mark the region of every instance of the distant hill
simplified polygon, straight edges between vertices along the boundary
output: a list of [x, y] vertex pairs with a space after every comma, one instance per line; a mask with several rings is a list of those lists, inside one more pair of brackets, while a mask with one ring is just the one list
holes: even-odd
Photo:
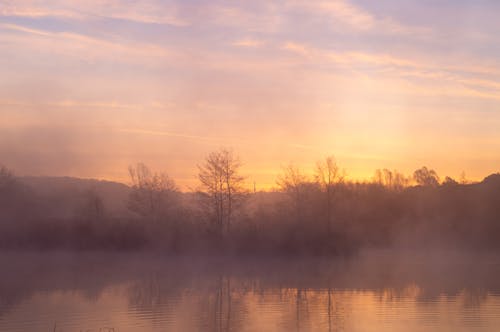
[[37, 196], [63, 200], [68, 205], [59, 204], [66, 207], [67, 213], [72, 213], [77, 207], [80, 197], [90, 190], [94, 191], [103, 201], [106, 210], [110, 215], [121, 216], [130, 214], [126, 206], [127, 198], [130, 191], [130, 187], [122, 183], [92, 179], [85, 179], [70, 177], [27, 176], [16, 178], [22, 183], [30, 188]]
[[495, 173], [486, 177], [482, 182], [483, 184], [494, 185], [500, 185], [500, 173]]

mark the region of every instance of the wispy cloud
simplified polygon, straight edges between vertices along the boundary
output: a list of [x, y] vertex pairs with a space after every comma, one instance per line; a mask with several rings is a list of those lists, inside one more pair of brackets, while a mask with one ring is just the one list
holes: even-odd
[[[495, 68], [487, 68], [477, 65], [450, 66], [446, 63], [431, 63], [425, 59], [416, 60], [404, 58], [382, 53], [353, 51], [346, 51], [342, 52], [317, 48], [294, 42], [285, 42], [282, 48], [304, 58], [304, 61], [312, 65], [333, 64], [340, 66], [350, 71], [364, 73], [368, 66], [379, 69], [384, 77], [395, 76], [406, 79], [419, 78], [444, 83], [452, 83], [461, 86], [461, 89], [451, 89], [445, 86], [436, 91], [433, 86], [428, 87], [434, 95], [440, 91], [447, 91], [447, 95], [453, 90], [459, 95], [485, 98], [500, 99], [500, 71]], [[490, 79], [476, 77], [483, 76], [488, 71]], [[415, 91], [425, 91], [424, 86]]]
[[[0, 23], [0, 31], [4, 30], [0, 35], [0, 40], [21, 46], [37, 49], [39, 51], [55, 52], [63, 54], [81, 57], [87, 60], [91, 60], [97, 57], [111, 58], [115, 61], [124, 61], [131, 60], [131, 57], [146, 59], [146, 58], [157, 57], [165, 58], [172, 54], [171, 52], [162, 46], [150, 44], [120, 40], [109, 40], [89, 36], [72, 32], [53, 32], [39, 29], [35, 29], [19, 25], [13, 24]], [[34, 39], [22, 34], [34, 35], [39, 38]], [[5, 31], [9, 31], [16, 32], [21, 34], [7, 34]]]
[[335, 0], [331, 1], [302, 1], [295, 4], [299, 6], [317, 13], [322, 13], [330, 15], [334, 19], [357, 29], [366, 30], [374, 28], [378, 22], [376, 18], [366, 11], [344, 0]]
[[249, 38], [243, 38], [245, 39], [240, 39], [233, 42], [232, 45], [241, 47], [245, 47], [254, 48], [262, 46], [265, 43], [261, 40], [260, 40]]
[[165, 131], [160, 131], [141, 129], [133, 129], [127, 128], [129, 129], [118, 129], [117, 131], [125, 133], [138, 134], [158, 136], [162, 136], [182, 138], [213, 142], [215, 143], [223, 140], [221, 138], [204, 136], [195, 135], [191, 135], [173, 132]]
[[206, 3], [202, 5], [203, 11], [194, 16], [192, 19], [207, 23], [208, 22], [216, 26], [237, 28], [247, 32], [258, 32], [267, 34], [274, 33], [280, 30], [281, 25], [284, 18], [282, 13], [277, 10], [277, 6], [270, 2], [261, 0], [249, 2], [234, 2], [222, 3], [217, 1], [212, 3]]
[[42, 17], [57, 17], [69, 19], [77, 19], [82, 20], [86, 19], [107, 18], [118, 19], [136, 22], [147, 23], [164, 24], [176, 26], [188, 26], [189, 22], [179, 17], [177, 12], [177, 8], [173, 3], [169, 3], [149, 0], [137, 2], [121, 1], [105, 1], [95, 0], [77, 1], [73, 0], [65, 1], [58, 0], [48, 3], [45, 1], [19, 1], [5, 0], [0, 8], [0, 16], [23, 17], [29, 17], [33, 18]]
[[0, 100], [0, 105], [11, 106], [47, 106], [51, 107], [74, 108], [92, 108], [115, 109], [139, 109], [144, 108], [144, 105], [140, 105], [126, 104], [115, 102], [84, 102], [73, 100], [66, 100], [51, 102], [44, 103], [36, 102], [37, 103], [31, 102], [11, 100]]
[[239, 146], [237, 147], [248, 146], [254, 147], [256, 146], [267, 147], [274, 145], [293, 149], [304, 150], [318, 151], [320, 150], [318, 146], [304, 144], [291, 142], [265, 142], [253, 139], [245, 139], [234, 137], [223, 137], [209, 136], [193, 135], [176, 132], [131, 128], [124, 129], [117, 129], [116, 131], [124, 133], [143, 135], [171, 137], [199, 141], [219, 146], [224, 146], [229, 144], [233, 146]]
[[302, 56], [307, 56], [311, 55], [312, 52], [317, 53], [314, 49], [306, 46], [306, 45], [294, 42], [287, 42], [283, 44], [282, 48], [285, 50], [298, 54]]
[[0, 22], [0, 28], [22, 32], [23, 32], [36, 35], [49, 37], [54, 35], [55, 34], [46, 31], [35, 29], [13, 24], [1, 24]]
[[378, 34], [410, 34], [414, 37], [419, 35], [422, 36], [430, 34], [432, 30], [422, 27], [412, 26], [403, 24], [389, 17], [378, 17], [366, 10], [346, 0], [332, 0], [328, 1], [322, 0], [288, 0], [287, 6], [293, 8], [298, 8], [303, 11], [307, 12], [314, 16], [326, 16], [330, 18], [332, 26], [336, 28], [343, 26], [358, 31], [372, 32]]

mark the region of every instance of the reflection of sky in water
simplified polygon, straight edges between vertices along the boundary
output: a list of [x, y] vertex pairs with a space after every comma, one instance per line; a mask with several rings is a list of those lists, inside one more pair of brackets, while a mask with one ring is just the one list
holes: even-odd
[[[17, 263], [9, 273], [0, 273], [0, 331], [53, 331], [55, 325], [57, 331], [98, 331], [104, 328], [113, 328], [118, 331], [296, 331], [495, 331], [500, 324], [500, 301], [497, 265], [481, 262], [462, 264], [446, 262], [448, 275], [440, 280], [435, 276], [445, 271], [430, 263], [379, 263], [384, 269], [373, 269], [374, 261], [294, 263], [229, 263], [206, 261], [193, 264], [179, 261], [169, 262], [159, 258], [141, 261], [124, 257], [108, 262], [103, 257], [95, 260], [87, 257], [82, 263], [69, 265], [64, 259], [33, 263]], [[372, 275], [366, 273], [367, 269], [372, 269]]]

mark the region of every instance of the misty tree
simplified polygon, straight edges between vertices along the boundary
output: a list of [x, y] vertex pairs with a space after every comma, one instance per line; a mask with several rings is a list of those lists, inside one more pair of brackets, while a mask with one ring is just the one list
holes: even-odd
[[12, 172], [6, 167], [0, 164], [0, 208], [7, 207], [9, 199], [12, 195], [12, 188], [16, 185], [16, 181], [14, 176]]
[[282, 191], [288, 194], [292, 201], [295, 212], [297, 223], [301, 223], [303, 215], [302, 206], [305, 199], [306, 193], [306, 185], [309, 181], [306, 175], [304, 175], [298, 167], [292, 164], [291, 164], [283, 168], [283, 172], [279, 177], [278, 175], [277, 184]]
[[95, 188], [88, 188], [84, 193], [83, 201], [81, 209], [81, 213], [83, 217], [89, 220], [99, 220], [103, 218], [105, 213], [104, 208], [104, 203], [102, 198], [99, 194]]
[[2, 202], [6, 202], [10, 197], [13, 193], [12, 192], [14, 187], [16, 187], [17, 183], [16, 179], [13, 172], [11, 170], [4, 166], [0, 164], [0, 203]]
[[202, 191], [210, 201], [208, 207], [213, 218], [213, 222], [221, 235], [224, 230], [229, 231], [231, 226], [232, 220], [235, 210], [243, 197], [245, 192], [244, 187], [244, 177], [240, 175], [241, 161], [231, 150], [221, 149], [209, 154], [202, 165], [198, 165], [199, 172], [198, 177], [202, 187]]
[[0, 164], [0, 188], [5, 188], [13, 184], [15, 181], [13, 173], [6, 167]]
[[396, 170], [392, 171], [388, 169], [378, 169], [375, 171], [374, 182], [380, 185], [395, 191], [401, 191], [409, 185], [410, 181], [411, 180], [401, 173]]
[[316, 169], [315, 179], [324, 194], [326, 210], [326, 218], [325, 220], [327, 233], [330, 234], [331, 233], [332, 211], [337, 188], [344, 180], [345, 176], [345, 172], [340, 169], [337, 164], [333, 156], [329, 156], [322, 161], [317, 162]]
[[465, 171], [462, 171], [460, 175], [460, 184], [465, 185], [471, 183], [467, 178], [466, 175]]
[[6, 167], [0, 164], [0, 224], [9, 220], [16, 221], [29, 216], [33, 216], [38, 214], [38, 209], [40, 206], [36, 196], [29, 186], [18, 180], [13, 171]]
[[178, 189], [174, 181], [166, 173], [153, 173], [147, 166], [142, 163], [138, 163], [135, 167], [129, 166], [129, 173], [132, 184], [131, 190], [128, 201], [128, 208], [134, 212], [141, 216], [150, 218], [156, 220], [167, 218], [168, 214], [175, 202], [176, 194], [178, 193]]
[[454, 179], [452, 177], [446, 176], [442, 184], [446, 186], [452, 186], [460, 184]]
[[439, 178], [436, 172], [435, 171], [424, 166], [414, 172], [413, 177], [415, 181], [418, 185], [423, 186], [435, 187], [439, 185]]

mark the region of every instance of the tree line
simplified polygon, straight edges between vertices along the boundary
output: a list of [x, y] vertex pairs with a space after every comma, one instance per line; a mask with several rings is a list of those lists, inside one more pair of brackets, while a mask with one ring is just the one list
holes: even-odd
[[[293, 164], [284, 167], [276, 182], [278, 189], [258, 192], [248, 190], [239, 157], [232, 150], [220, 149], [209, 154], [198, 167], [198, 187], [188, 192], [182, 192], [171, 177], [165, 173], [153, 171], [142, 163], [129, 167], [130, 182], [125, 199], [126, 213], [110, 213], [106, 205], [106, 195], [91, 187], [78, 193], [74, 204], [65, 203], [63, 198], [49, 200], [41, 194], [35, 194], [5, 167], [0, 167], [0, 247], [10, 247], [100, 249], [128, 249], [157, 248], [171, 252], [310, 254], [326, 255], [352, 253], [363, 247], [411, 246], [415, 247], [450, 246], [472, 249], [491, 248], [499, 246], [496, 240], [500, 234], [500, 195], [500, 175], [494, 174], [477, 183], [470, 183], [463, 174], [458, 181], [446, 176], [442, 181], [435, 171], [426, 167], [419, 168], [410, 176], [386, 169], [376, 171], [371, 181], [362, 183], [350, 181], [331, 155], [316, 164], [313, 176], [309, 176]], [[74, 212], [62, 214], [66, 209]]]

